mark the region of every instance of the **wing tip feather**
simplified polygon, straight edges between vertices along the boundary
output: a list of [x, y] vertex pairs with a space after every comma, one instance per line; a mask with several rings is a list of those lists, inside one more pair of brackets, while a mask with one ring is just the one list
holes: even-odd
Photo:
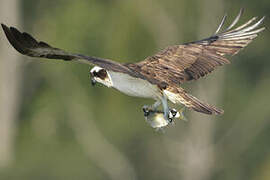
[[21, 34], [17, 29], [13, 27], [9, 27], [2, 23], [1, 24], [2, 28], [9, 42], [16, 50], [22, 54], [26, 54], [27, 53], [27, 49], [23, 47], [19, 41], [18, 40], [14, 33], [16, 32], [18, 37], [19, 34]]

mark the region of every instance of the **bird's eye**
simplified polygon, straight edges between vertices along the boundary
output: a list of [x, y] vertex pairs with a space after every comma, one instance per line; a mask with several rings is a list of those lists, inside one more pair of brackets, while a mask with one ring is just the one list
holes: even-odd
[[98, 74], [95, 70], [93, 73], [93, 76], [98, 76]]
[[106, 70], [103, 69], [97, 72], [97, 76], [102, 79], [105, 79], [107, 77], [107, 73]]

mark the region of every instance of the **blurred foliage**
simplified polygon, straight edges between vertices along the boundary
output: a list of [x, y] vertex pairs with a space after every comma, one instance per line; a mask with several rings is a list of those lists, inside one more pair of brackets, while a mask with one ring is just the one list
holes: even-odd
[[[178, 121], [175, 126], [166, 129], [165, 134], [156, 132], [145, 123], [141, 109], [144, 104], [151, 104], [153, 101], [126, 96], [115, 90], [106, 88], [100, 86], [92, 87], [89, 81], [89, 67], [86, 65], [55, 61], [36, 61], [25, 57], [25, 65], [21, 109], [17, 125], [15, 161], [9, 168], [0, 171], [0, 179], [28, 179], [111, 179], [106, 171], [88, 156], [78, 139], [73, 125], [85, 117], [89, 122], [93, 122], [97, 128], [109, 143], [116, 147], [132, 166], [138, 179], [179, 179], [181, 175], [181, 167], [186, 164], [177, 164], [165, 146], [164, 139], [181, 144], [181, 135], [187, 131], [189, 125]], [[39, 39], [44, 40], [53, 45], [67, 50], [116, 60], [120, 62], [133, 62], [141, 60], [170, 44], [177, 44], [198, 39], [198, 27], [201, 14], [199, 1], [189, 0], [150, 1], [98, 0], [56, 0], [52, 1], [30, 0], [21, 0], [21, 20], [24, 25], [23, 29], [30, 32]], [[269, 169], [270, 165], [270, 145], [269, 141], [270, 131], [270, 103], [269, 39], [270, 35], [268, 29], [244, 50], [234, 57], [232, 65], [224, 67], [225, 73], [220, 107], [225, 108], [225, 114], [217, 119], [215, 124], [214, 137], [217, 156], [215, 168], [212, 172], [211, 179], [257, 179], [263, 180], [270, 179]], [[246, 9], [242, 22], [253, 16], [270, 15], [270, 0], [264, 0], [255, 1], [249, 0], [229, 1], [223, 2], [225, 11], [229, 14], [229, 22], [242, 6]], [[209, 26], [213, 31], [202, 35], [208, 37], [215, 30], [224, 12], [220, 12], [217, 16], [209, 20]], [[84, 107], [81, 113], [77, 113], [74, 107]], [[91, 141], [91, 126], [86, 133]], [[173, 27], [166, 27], [166, 17]], [[181, 152], [176, 151], [174, 156], [181, 156]], [[165, 39], [156, 39], [162, 33]], [[88, 142], [95, 148], [97, 142]], [[269, 17], [264, 24], [269, 27]], [[202, 83], [212, 77], [201, 79]], [[168, 41], [165, 33], [175, 32], [168, 35]], [[100, 152], [107, 152], [104, 148]]]

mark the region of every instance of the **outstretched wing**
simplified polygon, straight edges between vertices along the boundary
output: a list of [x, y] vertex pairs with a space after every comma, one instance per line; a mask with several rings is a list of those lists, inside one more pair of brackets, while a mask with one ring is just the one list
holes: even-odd
[[257, 35], [257, 34], [265, 29], [264, 27], [257, 29], [259, 25], [264, 21], [264, 17], [255, 23], [251, 24], [256, 20], [256, 16], [244, 24], [238, 27], [233, 29], [239, 20], [243, 12], [242, 8], [238, 15], [231, 25], [222, 32], [220, 34], [220, 31], [226, 19], [226, 14], [223, 18], [222, 21], [214, 35], [208, 38], [198, 41], [188, 43], [181, 45], [170, 46], [153, 56], [147, 58], [143, 61], [133, 64], [126, 64], [126, 66], [143, 74], [149, 81], [154, 80], [169, 84], [179, 84], [202, 77], [211, 72], [218, 66], [231, 63], [225, 56], [228, 55], [235, 55], [252, 41]]
[[7, 38], [10, 43], [16, 50], [22, 54], [33, 57], [38, 57], [50, 59], [61, 59], [67, 61], [76, 61], [92, 65], [96, 65], [101, 67], [107, 70], [111, 70], [111, 71], [127, 73], [134, 76], [137, 75], [128, 68], [119, 63], [110, 60], [87, 56], [79, 54], [75, 54], [64, 51], [64, 50], [53, 47], [44, 42], [41, 41], [39, 42], [30, 35], [29, 34], [24, 32], [22, 34], [20, 31], [13, 27], [7, 27], [6, 25], [2, 24], [1, 25]]

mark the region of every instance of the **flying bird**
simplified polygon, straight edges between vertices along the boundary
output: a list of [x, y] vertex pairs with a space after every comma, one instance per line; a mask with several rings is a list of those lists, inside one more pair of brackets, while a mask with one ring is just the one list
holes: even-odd
[[26, 32], [22, 33], [14, 27], [8, 27], [3, 24], [1, 24], [5, 34], [11, 45], [20, 53], [28, 56], [52, 59], [61, 59], [67, 61], [75, 61], [95, 66], [90, 70], [92, 85], [97, 82], [109, 87], [114, 88], [128, 95], [132, 96], [155, 99], [155, 103], [147, 108], [155, 110], [162, 104], [164, 117], [169, 123], [170, 119], [169, 116], [171, 109], [168, 105], [168, 101], [177, 104], [181, 104], [191, 109], [201, 113], [218, 115], [223, 113], [224, 111], [201, 101], [184, 90], [181, 85], [186, 82], [198, 79], [208, 74], [218, 67], [230, 63], [227, 57], [235, 55], [252, 41], [259, 33], [265, 29], [264, 27], [259, 28], [265, 17], [258, 20], [255, 16], [247, 22], [239, 26], [235, 27], [243, 13], [242, 8], [237, 16], [230, 26], [223, 28], [224, 23], [227, 16], [225, 15], [217, 29], [213, 35], [204, 39], [179, 45], [170, 46], [152, 56], [147, 57], [145, 60], [135, 63], [119, 63], [111, 60], [73, 53], [68, 52], [50, 45], [42, 41], [38, 41]]

